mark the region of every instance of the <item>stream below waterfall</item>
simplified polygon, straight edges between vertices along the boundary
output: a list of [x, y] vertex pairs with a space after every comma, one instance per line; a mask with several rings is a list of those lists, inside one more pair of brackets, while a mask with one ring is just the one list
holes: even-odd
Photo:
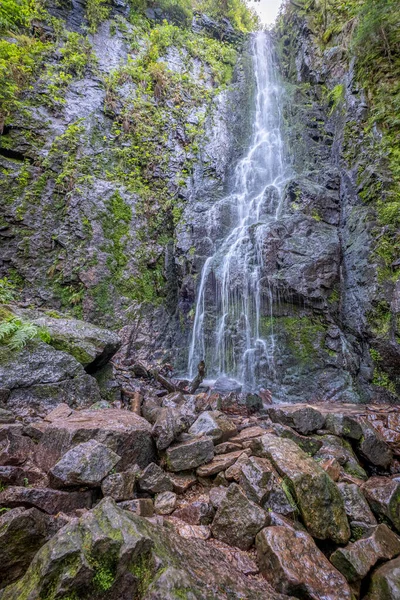
[[[258, 388], [261, 372], [273, 380], [275, 376], [275, 340], [272, 323], [273, 292], [269, 286], [263, 271], [263, 241], [272, 222], [279, 218], [283, 210], [283, 190], [289, 176], [290, 167], [286, 158], [281, 125], [281, 100], [283, 91], [279, 81], [271, 36], [266, 32], [257, 32], [251, 40], [251, 52], [254, 66], [255, 88], [253, 103], [253, 129], [249, 145], [245, 154], [239, 161], [227, 186], [229, 192], [210, 209], [207, 215], [209, 237], [213, 240], [213, 252], [205, 261], [199, 280], [196, 301], [195, 316], [189, 352], [188, 369], [191, 378], [196, 372], [198, 362], [203, 359], [206, 363], [209, 378], [230, 377], [240, 382], [246, 391], [254, 391]], [[271, 319], [270, 334], [263, 338], [260, 332], [261, 319]], [[216, 229], [226, 234], [215, 236]]]

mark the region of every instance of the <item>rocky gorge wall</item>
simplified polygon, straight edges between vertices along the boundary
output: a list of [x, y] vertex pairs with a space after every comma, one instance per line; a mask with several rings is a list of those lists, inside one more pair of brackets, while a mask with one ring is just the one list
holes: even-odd
[[390, 2], [373, 3], [367, 2], [305, 2], [287, 3], [275, 28], [277, 54], [286, 94], [283, 112], [287, 145], [294, 175], [286, 187], [283, 216], [274, 223], [264, 241], [265, 291], [272, 290], [275, 300], [272, 319], [266, 314], [263, 335], [274, 333], [276, 340], [276, 361], [275, 378], [265, 381], [275, 396], [288, 399], [367, 401], [397, 401], [399, 390], [398, 368], [399, 360], [399, 185], [397, 169], [398, 133], [396, 110], [399, 101], [395, 83], [399, 65], [398, 43], [399, 19], [398, 9]]
[[[1, 175], [0, 278], [15, 300], [47, 310], [51, 319], [60, 311], [119, 330], [135, 359], [170, 363], [184, 373], [193, 321], [196, 290], [207, 252], [203, 214], [225, 193], [232, 167], [244, 151], [250, 135], [254, 81], [244, 24], [189, 11], [184, 1], [145, 8], [143, 3], [73, 2], [50, 4], [2, 36], [19, 88], [17, 101], [2, 91], [0, 151]], [[371, 9], [370, 1], [348, 3], [299, 1], [285, 6], [273, 33], [286, 101], [282, 107], [288, 153], [294, 177], [286, 185], [283, 216], [272, 223], [264, 238], [264, 297], [274, 296], [272, 315], [266, 302], [260, 330], [263, 337], [275, 336], [274, 372], [265, 365], [258, 377], [278, 400], [398, 401], [399, 387], [398, 173], [394, 165], [398, 141], [389, 124], [395, 124], [397, 47], [395, 19], [372, 49], [361, 52], [356, 43]], [[10, 51], [18, 46], [25, 49], [17, 60]], [[376, 69], [366, 68], [371, 52]]]

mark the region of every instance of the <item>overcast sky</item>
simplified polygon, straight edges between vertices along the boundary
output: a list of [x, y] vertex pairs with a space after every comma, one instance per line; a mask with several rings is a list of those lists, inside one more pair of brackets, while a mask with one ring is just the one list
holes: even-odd
[[268, 24], [272, 24], [275, 20], [282, 0], [262, 0], [259, 2], [250, 2], [250, 5], [254, 7], [260, 16], [263, 23]]

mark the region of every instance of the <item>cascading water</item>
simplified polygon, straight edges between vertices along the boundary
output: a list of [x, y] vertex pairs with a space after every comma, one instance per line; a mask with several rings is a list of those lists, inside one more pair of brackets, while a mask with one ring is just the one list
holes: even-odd
[[[215, 204], [208, 215], [211, 239], [217, 223], [224, 227], [228, 221], [227, 235], [214, 241], [213, 254], [207, 258], [203, 267], [197, 297], [195, 317], [189, 353], [189, 370], [191, 378], [196, 371], [198, 360], [205, 359], [210, 376], [230, 376], [242, 382], [246, 390], [253, 390], [257, 387], [260, 369], [266, 368], [272, 377], [274, 373], [274, 337], [272, 327], [272, 291], [263, 280], [263, 255], [262, 242], [272, 221], [278, 218], [282, 210], [283, 187], [288, 177], [288, 167], [285, 159], [281, 128], [280, 102], [281, 88], [278, 82], [272, 43], [268, 33], [259, 32], [252, 38], [252, 52], [256, 84], [253, 131], [248, 151], [236, 166], [230, 186], [231, 193]], [[263, 318], [271, 318], [269, 334], [263, 338], [260, 333], [260, 323]], [[213, 292], [208, 293], [211, 285]]]

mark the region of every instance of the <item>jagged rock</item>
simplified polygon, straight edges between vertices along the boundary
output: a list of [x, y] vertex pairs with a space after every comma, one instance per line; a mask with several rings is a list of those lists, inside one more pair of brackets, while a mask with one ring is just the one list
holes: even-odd
[[164, 450], [170, 446], [175, 439], [182, 433], [187, 431], [190, 426], [190, 421], [185, 414], [182, 414], [178, 409], [170, 408], [162, 408], [158, 411], [156, 420], [153, 426], [152, 432], [155, 439], [158, 450]]
[[215, 444], [226, 441], [237, 434], [237, 429], [233, 422], [228, 419], [224, 414], [218, 411], [206, 411], [201, 413], [197, 419], [189, 429], [189, 433], [193, 435], [206, 435], [212, 438]]
[[350, 531], [342, 497], [336, 485], [314, 460], [308, 456], [291, 440], [280, 439], [273, 435], [267, 434], [261, 438], [255, 450], [259, 456], [268, 458], [281, 476], [285, 479], [295, 500], [307, 529], [314, 538], [321, 539], [331, 539], [337, 543], [346, 543], [350, 536]]
[[32, 456], [36, 447], [30, 438], [22, 435], [22, 427], [18, 425], [2, 425], [0, 428], [0, 465], [20, 465], [24, 463], [28, 457]]
[[217, 445], [214, 450], [216, 455], [225, 454], [230, 452], [234, 452], [238, 451], [242, 449], [242, 445], [240, 444], [236, 444], [229, 442], [224, 442], [222, 443]]
[[306, 435], [323, 428], [325, 421], [325, 416], [317, 410], [310, 406], [306, 406], [298, 408], [294, 406], [290, 406], [288, 407], [270, 407], [266, 409], [267, 413], [273, 422], [276, 422], [291, 427], [301, 434]]
[[214, 445], [212, 439], [205, 437], [200, 438], [194, 438], [182, 443], [171, 445], [166, 452], [166, 463], [168, 469], [175, 472], [184, 471], [196, 468], [203, 464], [210, 462], [214, 456]]
[[324, 471], [328, 474], [331, 479], [335, 482], [339, 480], [341, 473], [341, 466], [338, 461], [334, 458], [326, 458], [319, 462], [319, 464]]
[[23, 429], [23, 433], [27, 436], [36, 442], [40, 441], [42, 437], [44, 432], [49, 425], [49, 422], [43, 421], [38, 421], [36, 422], [32, 422], [26, 425]]
[[243, 449], [239, 451], [226, 454], [222, 455], [218, 455], [213, 458], [213, 460], [205, 465], [199, 467], [196, 472], [198, 477], [210, 477], [218, 473], [227, 469], [237, 461], [243, 453]]
[[360, 423], [355, 419], [348, 415], [340, 413], [331, 413], [326, 415], [326, 419], [324, 427], [329, 431], [336, 436], [349, 438], [358, 441], [362, 436], [362, 429]]
[[44, 432], [35, 454], [37, 463], [45, 470], [51, 469], [65, 452], [80, 443], [93, 439], [105, 445], [119, 455], [121, 459], [118, 465], [118, 471], [123, 471], [136, 464], [143, 468], [154, 461], [155, 449], [151, 434], [151, 427], [147, 421], [134, 413], [127, 411], [115, 409], [101, 409], [99, 410], [82, 410], [65, 419], [58, 420], [48, 426]]
[[272, 510], [282, 514], [291, 514], [296, 509], [289, 501], [279, 481], [279, 477], [269, 461], [266, 459], [254, 457], [250, 457], [247, 461], [242, 464], [240, 469], [239, 482], [249, 499], [259, 504], [266, 510]]
[[367, 475], [365, 471], [361, 466], [349, 442], [334, 435], [324, 435], [319, 438], [323, 445], [314, 456], [315, 460], [335, 459], [342, 466], [345, 473], [363, 480], [367, 480]]
[[154, 514], [154, 503], [152, 499], [148, 498], [140, 498], [131, 500], [119, 502], [118, 506], [128, 511], [136, 514], [142, 517], [147, 517], [151, 518]]
[[197, 483], [197, 477], [193, 473], [190, 472], [186, 473], [170, 473], [169, 477], [172, 482], [173, 486], [173, 491], [178, 494], [182, 494], [192, 487]]
[[66, 523], [62, 519], [52, 517], [34, 508], [27, 509], [21, 508], [16, 508], [0, 516], [0, 589], [16, 580], [23, 575], [31, 560], [42, 545], [60, 528]]
[[0, 380], [11, 391], [6, 406], [16, 414], [28, 420], [38, 416], [44, 416], [57, 405], [64, 402], [72, 407], [83, 407], [100, 399], [100, 394], [96, 381], [88, 374], [84, 370], [81, 364], [69, 354], [54, 349], [50, 345], [32, 340], [23, 348], [17, 352], [11, 350], [5, 346], [0, 347]]
[[11, 486], [0, 493], [0, 507], [12, 508], [21, 506], [28, 507], [35, 507], [49, 514], [56, 514], [61, 511], [67, 513], [84, 508], [91, 508], [92, 504], [92, 491], [78, 492], [68, 492], [46, 488], [34, 488]]
[[386, 517], [399, 532], [400, 530], [400, 482], [383, 477], [372, 477], [362, 485], [361, 489], [367, 500], [373, 512], [380, 517]]
[[367, 461], [376, 466], [387, 468], [393, 460], [393, 455], [391, 450], [377, 430], [373, 426], [366, 422], [361, 424], [362, 430], [362, 435], [358, 447], [361, 454]]
[[11, 411], [6, 410], [2, 408], [0, 408], [0, 424], [10, 424], [15, 422], [15, 417]]
[[236, 546], [241, 549], [245, 550], [249, 549], [254, 542], [255, 536], [264, 526], [266, 522], [266, 512], [253, 502], [249, 500], [237, 484], [232, 483], [228, 489], [225, 499], [221, 503], [214, 518], [212, 525], [212, 532], [214, 537], [232, 546]]
[[168, 515], [172, 513], [175, 509], [177, 500], [177, 495], [173, 492], [168, 491], [157, 494], [154, 503], [155, 512], [160, 515]]
[[273, 511], [268, 511], [267, 516], [267, 526], [273, 526], [286, 527], [293, 531], [306, 531], [303, 525], [298, 521], [287, 517], [281, 514], [277, 513]]
[[194, 538], [202, 540], [206, 540], [210, 538], [211, 534], [210, 527], [202, 525], [193, 525], [182, 521], [174, 517], [170, 517], [168, 523], [172, 525], [174, 529], [181, 537], [186, 538]]
[[233, 465], [226, 470], [224, 475], [225, 475], [226, 480], [239, 482], [241, 473], [242, 466], [247, 463], [249, 456], [247, 452], [243, 452]]
[[21, 486], [26, 485], [39, 484], [43, 487], [48, 484], [48, 480], [47, 475], [27, 459], [22, 467], [16, 466], [0, 466], [0, 482], [4, 484]]
[[388, 562], [374, 570], [371, 576], [371, 580], [365, 600], [398, 600], [400, 597], [400, 556]]
[[135, 492], [135, 485], [139, 472], [139, 468], [132, 467], [134, 468], [123, 472], [111, 474], [104, 478], [101, 484], [102, 492], [104, 496], [109, 496], [115, 500], [118, 501], [130, 500], [134, 498]]
[[360, 580], [365, 577], [373, 566], [380, 560], [388, 560], [393, 558], [400, 554], [400, 538], [388, 528], [384, 523], [374, 528], [369, 534], [350, 544], [343, 548], [339, 548], [331, 555], [330, 560], [335, 567], [344, 575], [349, 582]]
[[248, 427], [241, 430], [239, 434], [231, 438], [229, 442], [234, 443], [242, 444], [242, 443], [264, 435], [266, 433], [265, 429], [264, 429], [259, 426], [251, 426], [253, 427]]
[[107, 363], [110, 358], [114, 355], [121, 345], [121, 341], [119, 337], [116, 333], [81, 320], [70, 318], [54, 318], [47, 315], [43, 315], [32, 321], [37, 325], [41, 327], [45, 327], [49, 332], [51, 337], [51, 344], [56, 350], [60, 350], [70, 354], [80, 363], [85, 367], [89, 368], [88, 372], [93, 372]]
[[364, 496], [358, 486], [354, 484], [339, 483], [338, 486], [340, 492], [343, 498], [346, 513], [350, 522], [355, 521], [363, 522], [363, 523], [376, 526], [377, 522]]
[[63, 403], [62, 403], [58, 405], [58, 406], [45, 416], [44, 420], [51, 423], [59, 419], [64, 419], [69, 417], [73, 412], [73, 411], [67, 404]]
[[323, 445], [321, 440], [316, 439], [300, 435], [295, 431], [289, 427], [276, 422], [272, 427], [278, 436], [283, 438], [290, 439], [296, 443], [303, 451], [312, 456], [314, 456]]
[[201, 500], [197, 500], [181, 507], [174, 511], [173, 516], [176, 518], [189, 524], [198, 526], [203, 525], [208, 525], [212, 522], [215, 512], [212, 506], [207, 502]]
[[305, 532], [295, 531], [287, 527], [273, 526], [266, 528], [259, 532], [256, 538], [257, 551], [261, 573], [277, 591], [312, 600], [352, 600], [352, 594], [344, 578], [329, 562], [322, 552], [318, 549], [310, 535]]
[[94, 440], [89, 441], [75, 446], [63, 455], [62, 457], [50, 471], [50, 478], [53, 486], [58, 488], [84, 485], [82, 486], [96, 487], [100, 486], [101, 482], [118, 463], [121, 457], [104, 445]]
[[215, 509], [219, 508], [220, 505], [225, 498], [227, 493], [227, 487], [221, 486], [217, 486], [219, 487], [212, 487], [209, 493], [209, 498], [212, 505]]
[[1, 600], [25, 600], [47, 596], [48, 600], [75, 595], [92, 599], [99, 598], [99, 582], [103, 582], [100, 593], [107, 599], [143, 597], [170, 599], [188, 589], [194, 597], [224, 600], [286, 600], [264, 583], [250, 579], [236, 570], [219, 550], [210, 548], [202, 540], [186, 539], [183, 544], [181, 537], [166, 529], [152, 524], [139, 517], [117, 507], [111, 499], [104, 499], [94, 510], [60, 530], [36, 555], [23, 578], [3, 591]]
[[152, 463], [145, 468], [138, 481], [140, 490], [154, 494], [167, 491], [173, 491], [173, 484], [169, 476], [155, 463]]

